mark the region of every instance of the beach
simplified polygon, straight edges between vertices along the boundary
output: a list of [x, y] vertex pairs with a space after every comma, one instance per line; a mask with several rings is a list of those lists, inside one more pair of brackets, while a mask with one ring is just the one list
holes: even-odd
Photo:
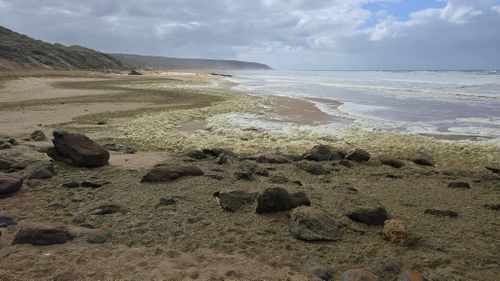
[[[395, 280], [404, 271], [418, 271], [428, 280], [496, 280], [498, 275], [499, 245], [498, 205], [500, 200], [500, 176], [495, 169], [500, 166], [500, 147], [494, 135], [448, 134], [371, 129], [351, 115], [329, 113], [352, 105], [352, 101], [326, 96], [300, 96], [256, 93], [247, 89], [240, 79], [193, 72], [165, 72], [155, 71], [136, 78], [122, 74], [83, 74], [70, 77], [21, 75], [0, 79], [0, 135], [16, 138], [19, 144], [0, 151], [0, 157], [16, 164], [51, 160], [47, 153], [54, 130], [83, 134], [101, 145], [112, 148], [109, 165], [93, 168], [76, 167], [67, 163], [54, 161], [55, 175], [49, 179], [26, 179], [21, 190], [13, 196], [0, 199], [0, 211], [16, 218], [17, 225], [0, 229], [0, 280], [95, 280], [99, 279], [136, 280], [320, 280], [311, 269], [320, 266], [326, 267], [337, 280], [349, 269], [370, 268], [383, 280]], [[281, 187], [292, 193], [306, 193], [312, 208], [323, 210], [342, 225], [343, 235], [336, 241], [303, 241], [290, 234], [289, 211], [264, 214], [256, 214], [256, 202], [251, 200], [234, 211], [222, 210], [216, 194], [238, 191], [259, 194], [272, 187]], [[374, 226], [350, 220], [343, 209], [344, 197], [367, 196], [383, 205], [390, 217], [402, 223], [413, 238], [411, 245], [403, 245], [383, 239], [384, 223]], [[76, 234], [74, 239], [64, 244], [46, 246], [10, 245], [20, 226], [36, 224], [65, 226]], [[148, 183], [140, 180], [157, 165], [195, 166], [204, 173], [200, 176], [189, 176], [169, 181]], [[339, 159], [312, 160], [304, 157], [319, 144], [347, 152]], [[110, 234], [104, 245], [90, 244], [84, 239], [95, 228]], [[105, 185], [95, 188], [64, 188], [68, 182], [83, 182], [90, 179], [107, 181]], [[40, 129], [49, 139], [41, 141], [30, 140], [30, 133]], [[104, 205], [118, 206], [116, 211], [100, 215], [94, 211]], [[415, 154], [424, 154], [432, 160], [429, 166], [415, 162]], [[366, 151], [370, 159], [349, 157], [356, 148]], [[404, 164], [397, 168], [383, 163], [384, 156]], [[468, 182], [468, 187], [452, 188], [455, 182]], [[215, 153], [214, 148], [226, 149], [225, 153]]]

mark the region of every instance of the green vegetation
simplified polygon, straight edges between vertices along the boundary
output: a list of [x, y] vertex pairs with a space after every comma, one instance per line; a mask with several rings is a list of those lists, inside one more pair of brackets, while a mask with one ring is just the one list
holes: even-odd
[[[58, 44], [52, 44], [31, 38], [25, 35], [20, 34], [0, 26], [0, 60], [5, 62], [3, 68], [9, 69], [24, 68], [66, 69], [97, 70], [123, 69], [124, 67], [122, 63], [116, 59], [106, 54], [80, 46], [73, 46], [69, 47]], [[0, 64], [0, 69], [2, 68], [2, 64]]]

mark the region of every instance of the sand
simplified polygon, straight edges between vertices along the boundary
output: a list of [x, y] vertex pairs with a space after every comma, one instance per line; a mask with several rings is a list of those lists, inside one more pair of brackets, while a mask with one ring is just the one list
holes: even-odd
[[[268, 133], [234, 130], [226, 126], [216, 127], [210, 118], [231, 110], [259, 114], [301, 127], [332, 121], [309, 101], [273, 97], [262, 111], [258, 105], [268, 101], [239, 94], [204, 90], [189, 93], [180, 86], [178, 90], [164, 90], [165, 96], [178, 95], [160, 107], [150, 108], [153, 103], [147, 93], [138, 97], [150, 99], [142, 103], [125, 94], [122, 101], [93, 102], [53, 105], [51, 98], [71, 98], [44, 92], [40, 104], [23, 107], [24, 113], [36, 120], [44, 118], [36, 114], [40, 107], [53, 108], [46, 113], [52, 126], [43, 128], [48, 135], [53, 128], [74, 130], [87, 134], [101, 143], [122, 143], [140, 149], [136, 154], [111, 153], [110, 165], [94, 169], [78, 168], [62, 163], [56, 163], [57, 174], [53, 179], [26, 181], [22, 191], [12, 197], [0, 200], [0, 209], [19, 219], [18, 224], [39, 223], [77, 228], [71, 218], [77, 214], [83, 215], [86, 223], [113, 233], [111, 239], [102, 245], [90, 245], [81, 237], [62, 245], [39, 247], [27, 245], [9, 245], [17, 229], [0, 229], [0, 280], [320, 280], [309, 271], [311, 265], [321, 264], [332, 268], [336, 281], [348, 269], [369, 266], [392, 259], [402, 261], [404, 269], [421, 271], [429, 281], [456, 280], [497, 280], [500, 242], [498, 211], [487, 209], [483, 205], [500, 203], [500, 176], [485, 169], [486, 164], [499, 165], [496, 147], [444, 143], [423, 137], [393, 134], [363, 133], [351, 139], [341, 140], [308, 134], [277, 136]], [[212, 196], [216, 191], [244, 190], [259, 192], [266, 188], [280, 186], [292, 192], [305, 192], [311, 200], [312, 206], [326, 211], [351, 229], [338, 242], [305, 242], [294, 239], [288, 231], [288, 212], [257, 216], [254, 202], [233, 214], [221, 210]], [[322, 162], [332, 173], [325, 176], [312, 175], [290, 164], [258, 164], [259, 168], [269, 170], [270, 177], [256, 175], [254, 181], [237, 180], [233, 173], [241, 170], [239, 165], [218, 165], [213, 158], [197, 161], [187, 158], [182, 151], [195, 147], [221, 145], [240, 152], [240, 156], [275, 147], [299, 156], [319, 141], [348, 149], [357, 146], [370, 150], [373, 158], [367, 163], [354, 163], [351, 169], [332, 161]], [[341, 197], [354, 189], [377, 199], [385, 205], [391, 216], [404, 222], [419, 239], [415, 246], [403, 247], [384, 241], [380, 235], [383, 227], [370, 227], [348, 220], [339, 208]], [[147, 170], [159, 163], [196, 165], [204, 171], [205, 176], [184, 178], [168, 183], [147, 184], [139, 182]], [[50, 146], [49, 142], [38, 143], [21, 141], [20, 145], [0, 152], [0, 156], [18, 161], [47, 160], [46, 154], [36, 152], [35, 148]], [[90, 178], [106, 179], [109, 184], [97, 189], [68, 189], [60, 186], [67, 181], [82, 181]], [[406, 160], [417, 149], [431, 153], [437, 163], [437, 167], [423, 167]], [[124, 211], [115, 214], [99, 216], [89, 214], [93, 207], [111, 203], [120, 205]], [[389, 153], [403, 160], [406, 166], [396, 169], [381, 164], [377, 157], [383, 153]], [[14, 118], [1, 127], [4, 134], [28, 136], [31, 124], [24, 132], [11, 124], [18, 121]], [[428, 208], [458, 211], [458, 218], [436, 217], [423, 213]], [[210, 81], [205, 75], [168, 73], [169, 77], [181, 78], [190, 83]], [[108, 97], [108, 90], [84, 89], [79, 97]], [[465, 181], [471, 183], [472, 189], [451, 189], [446, 186], [453, 181]], [[57, 120], [60, 114], [85, 105], [88, 112], [75, 110], [74, 115]], [[176, 204], [168, 206], [157, 206], [161, 198], [175, 198]], [[156, 79], [153, 84], [165, 83], [160, 73], [139, 79]], [[290, 180], [282, 184], [271, 183], [271, 176], [282, 176]], [[23, 119], [9, 100], [9, 113]], [[138, 130], [150, 122], [157, 131]], [[107, 124], [97, 125], [96, 120], [103, 120]]]

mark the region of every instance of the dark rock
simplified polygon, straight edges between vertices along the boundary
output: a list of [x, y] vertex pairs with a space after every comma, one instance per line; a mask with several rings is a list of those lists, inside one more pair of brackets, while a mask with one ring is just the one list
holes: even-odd
[[286, 190], [282, 188], [267, 188], [258, 196], [257, 200], [258, 204], [256, 209], [256, 213], [270, 213], [290, 210], [299, 206], [304, 205], [310, 205], [309, 198], [304, 193], [300, 192], [295, 194], [291, 194]]
[[105, 205], [100, 205], [100, 206], [94, 209], [93, 209], [91, 213], [94, 215], [105, 215], [117, 213], [121, 211], [121, 207], [119, 205], [111, 204], [103, 204]]
[[339, 164], [344, 166], [348, 168], [352, 168], [354, 165], [353, 163], [348, 160], [343, 159], [345, 160], [341, 160], [340, 159]]
[[454, 218], [458, 217], [458, 213], [454, 211], [445, 210], [431, 209], [427, 209], [423, 212], [426, 214], [442, 217], [447, 217]]
[[238, 171], [237, 171], [233, 174], [235, 175], [237, 180], [246, 180], [250, 181], [254, 180], [254, 176], [253, 175], [256, 169], [257, 169], [257, 165], [255, 163], [248, 161], [244, 161], [236, 168], [240, 170]]
[[239, 159], [237, 157], [230, 154], [222, 153], [224, 154], [220, 154], [216, 159], [216, 163], [220, 165], [230, 165], [238, 163]]
[[128, 75], [139, 76], [143, 75], [144, 74], [140, 73], [134, 69], [132, 69], [128, 74]]
[[38, 130], [36, 130], [32, 132], [30, 136], [30, 140], [38, 142], [47, 141], [47, 137], [46, 136], [43, 132], [44, 131]]
[[55, 148], [48, 151], [47, 155], [57, 161], [66, 160], [77, 166], [88, 167], [97, 167], [107, 165], [110, 156], [107, 150], [84, 135], [56, 131], [52, 134], [54, 135], [53, 143]]
[[355, 148], [354, 150], [349, 153], [346, 157], [347, 160], [362, 162], [369, 161], [370, 157], [371, 157], [369, 153], [368, 152], [364, 150], [359, 148]]
[[234, 173], [234, 174], [237, 180], [242, 180], [253, 181], [255, 179], [253, 175], [253, 172], [247, 171], [238, 171]]
[[64, 227], [58, 227], [36, 226], [23, 226], [17, 233], [12, 243], [13, 245], [18, 244], [31, 244], [37, 246], [43, 246], [57, 244], [63, 244], [70, 240], [71, 240], [75, 237]]
[[314, 274], [319, 278], [324, 281], [328, 281], [333, 280], [333, 273], [331, 269], [323, 265], [315, 265], [310, 267], [310, 271]]
[[485, 167], [487, 168], [486, 169], [494, 173], [500, 174], [500, 166], [497, 166], [489, 165]]
[[166, 197], [168, 198], [160, 198], [160, 202], [155, 206], [157, 207], [166, 206], [175, 205], [177, 202], [174, 198], [170, 197]]
[[385, 207], [377, 200], [373, 198], [364, 195], [358, 194], [350, 194], [343, 196], [341, 206], [346, 216], [355, 221], [369, 225], [383, 225], [388, 218], [389, 217]]
[[261, 176], [265, 177], [269, 176], [269, 171], [266, 169], [258, 168], [260, 169], [256, 169], [255, 174]]
[[313, 161], [320, 161], [339, 160], [344, 159], [346, 155], [346, 151], [339, 149], [334, 149], [329, 146], [320, 144], [312, 148], [309, 152], [304, 155], [303, 159]]
[[165, 182], [172, 181], [178, 179], [182, 177], [191, 176], [201, 176], [204, 174], [202, 170], [196, 166], [192, 166], [178, 165], [170, 164], [172, 165], [163, 165], [152, 168], [142, 179], [142, 182]]
[[256, 156], [255, 159], [258, 163], [283, 164], [288, 163], [291, 161], [285, 156], [277, 151], [270, 151], [266, 152]]
[[271, 175], [273, 176], [269, 177], [269, 181], [272, 183], [279, 184], [284, 184], [288, 182], [289, 182], [288, 178], [284, 177], [286, 176], [278, 175]]
[[18, 178], [3, 174], [0, 173], [0, 198], [5, 198], [13, 195], [18, 192], [21, 188], [23, 184], [22, 180]]
[[483, 206], [487, 209], [494, 211], [499, 211], [500, 209], [500, 204], [496, 204], [490, 203], [491, 204], [486, 204]]
[[301, 181], [295, 180], [297, 181], [293, 181], [292, 183], [297, 185], [298, 186], [303, 186], [303, 183]]
[[5, 170], [3, 171], [11, 169], [12, 167], [15, 163], [13, 161], [0, 157], [0, 170]]
[[424, 153], [418, 152], [420, 153], [417, 153], [410, 158], [410, 160], [416, 164], [426, 166], [433, 166], [435, 165], [433, 159], [428, 155]]
[[0, 144], [4, 143], [8, 143], [12, 146], [20, 145], [19, 144], [19, 143], [15, 138], [8, 136], [0, 136]]
[[223, 154], [237, 158], [237, 156], [231, 151], [226, 149], [220, 148], [212, 148], [210, 149], [203, 149], [202, 152], [209, 156], [215, 157], [216, 158], [222, 155]]
[[200, 160], [208, 158], [207, 154], [203, 153], [203, 151], [199, 150], [191, 150], [193, 151], [189, 151], [186, 155], [191, 158]]
[[15, 220], [9, 215], [5, 213], [0, 213], [0, 228], [9, 227], [7, 226], [15, 225], [17, 224]]
[[341, 239], [343, 233], [344, 225], [336, 221], [323, 211], [321, 210], [309, 207], [299, 207], [292, 210], [290, 214], [289, 225], [289, 230], [293, 237], [299, 240], [308, 241], [337, 241]]
[[471, 188], [469, 183], [465, 182], [452, 182], [448, 184], [448, 187], [451, 188], [458, 188], [469, 189]]
[[343, 273], [342, 278], [343, 281], [380, 281], [380, 280], [370, 269], [366, 268], [363, 268], [359, 269], [352, 269], [347, 271]]
[[257, 196], [257, 193], [251, 193], [244, 191], [231, 191], [227, 192], [218, 192], [214, 193], [214, 196], [223, 210], [231, 212], [235, 212], [239, 210], [243, 206], [254, 202]]
[[81, 184], [82, 187], [95, 188], [99, 188], [110, 183], [110, 182], [103, 179], [87, 179], [89, 180], [84, 180]]
[[87, 242], [91, 244], [103, 244], [111, 238], [111, 233], [106, 231], [104, 231], [101, 229], [95, 229], [87, 234]]
[[406, 271], [396, 280], [399, 281], [424, 281], [424, 279], [421, 273], [417, 271]]
[[56, 175], [53, 163], [46, 161], [36, 161], [28, 164], [23, 172], [23, 176], [27, 179], [50, 179]]
[[306, 161], [300, 161], [295, 164], [296, 167], [309, 173], [316, 175], [322, 175], [329, 174], [331, 173], [330, 169], [329, 169], [322, 165], [318, 163]]
[[119, 144], [107, 144], [103, 147], [106, 149], [110, 151], [121, 152], [119, 153], [130, 154], [135, 154], [137, 151], [134, 149], [130, 147]]
[[105, 121], [99, 121], [95, 124], [100, 125], [105, 125], [108, 123]]
[[404, 162], [401, 161], [397, 159], [387, 155], [381, 155], [379, 158], [382, 164], [390, 166], [396, 168], [400, 168], [404, 166], [405, 165]]
[[8, 149], [12, 148], [13, 145], [10, 143], [5, 141], [1, 141], [0, 139], [0, 150]]
[[63, 182], [62, 187], [71, 188], [76, 188], [80, 187], [80, 184], [79, 183], [75, 181], [71, 181], [71, 182], [64, 183]]
[[384, 228], [382, 233], [383, 239], [390, 242], [400, 246], [409, 246], [413, 245], [416, 241], [415, 237], [407, 228], [401, 221], [395, 219], [391, 219], [384, 222]]

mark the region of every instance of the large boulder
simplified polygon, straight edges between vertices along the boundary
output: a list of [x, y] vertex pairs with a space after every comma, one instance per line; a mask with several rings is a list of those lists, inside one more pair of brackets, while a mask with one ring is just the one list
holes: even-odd
[[56, 174], [55, 171], [53, 163], [46, 161], [36, 161], [29, 163], [23, 171], [23, 176], [27, 179], [50, 179]]
[[349, 153], [346, 157], [346, 159], [353, 161], [362, 162], [369, 161], [370, 157], [371, 157], [369, 153], [368, 152], [364, 150], [359, 148], [355, 148], [354, 150]]
[[291, 194], [286, 190], [282, 188], [267, 188], [258, 196], [257, 200], [258, 204], [256, 209], [256, 213], [271, 213], [276, 212], [287, 211], [303, 205], [310, 206], [310, 201], [306, 194], [302, 192]]
[[389, 217], [385, 207], [377, 200], [368, 196], [357, 194], [349, 194], [343, 196], [341, 203], [341, 207], [347, 217], [357, 222], [363, 223], [367, 225], [383, 225], [384, 223]]
[[70, 240], [74, 239], [74, 235], [69, 232], [65, 227], [58, 227], [36, 226], [23, 226], [17, 233], [12, 243], [13, 245], [18, 244], [30, 244], [38, 246], [43, 246], [57, 244], [63, 244]]
[[305, 161], [300, 161], [295, 164], [296, 167], [309, 173], [315, 175], [324, 175], [329, 174], [331, 173], [330, 169], [326, 167], [321, 164], [315, 162]]
[[178, 179], [182, 177], [191, 176], [201, 176], [204, 174], [202, 170], [196, 166], [184, 165], [180, 165], [170, 164], [168, 165], [163, 165], [157, 166], [153, 168], [143, 177], [141, 182], [165, 182], [172, 181]]
[[344, 225], [336, 221], [326, 213], [321, 210], [309, 207], [299, 207], [292, 210], [290, 214], [289, 225], [289, 232], [297, 239], [307, 241], [336, 241], [342, 238]]
[[0, 174], [0, 198], [5, 198], [11, 196], [16, 193], [20, 190], [23, 184], [22, 180], [18, 178], [5, 174]]
[[309, 152], [304, 155], [303, 159], [313, 161], [322, 161], [337, 160], [341, 160], [345, 158], [346, 154], [344, 150], [332, 148], [329, 146], [320, 144], [312, 148]]
[[218, 202], [221, 208], [226, 211], [231, 212], [235, 212], [245, 205], [249, 204], [255, 201], [257, 197], [257, 193], [252, 193], [245, 191], [239, 190], [234, 191], [224, 192], [218, 192], [214, 193], [214, 197]]
[[88, 167], [97, 167], [107, 165], [110, 157], [109, 152], [100, 145], [96, 143], [84, 135], [58, 131], [53, 132], [54, 139], [52, 140], [55, 147], [48, 150], [47, 155], [57, 161], [67, 161], [77, 166]]

